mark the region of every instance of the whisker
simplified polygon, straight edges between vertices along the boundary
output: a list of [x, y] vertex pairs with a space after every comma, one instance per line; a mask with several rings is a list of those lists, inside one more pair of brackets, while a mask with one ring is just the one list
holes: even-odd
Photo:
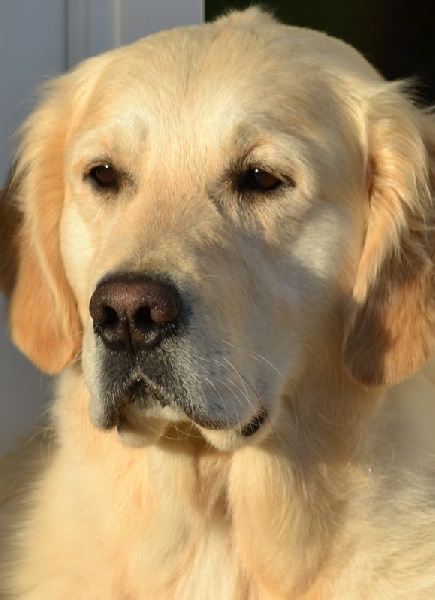
[[[224, 357], [220, 360], [216, 358], [208, 358], [199, 355], [189, 342], [188, 346], [192, 353], [193, 358], [204, 363], [210, 363], [221, 367], [232, 373], [236, 374], [242, 384], [243, 389], [239, 386], [231, 379], [227, 377], [227, 384], [220, 378], [219, 383], [226, 386], [242, 407], [241, 398], [237, 395], [235, 390], [230, 388], [229, 383], [236, 388], [236, 389], [247, 402], [253, 411], [258, 411], [252, 402], [248, 391], [248, 387], [254, 395], [258, 402], [258, 406], [264, 411], [267, 420], [275, 436], [277, 436], [269, 416], [265, 408], [264, 402], [256, 389], [249, 381], [235, 366], [228, 358]], [[215, 385], [203, 374], [200, 375], [219, 393]], [[268, 361], [264, 359], [274, 370], [278, 374], [281, 376], [278, 370]], [[219, 394], [219, 397], [224, 405], [221, 394]], [[222, 341], [230, 345], [235, 346], [229, 342]], [[247, 353], [257, 360], [256, 357]], [[240, 425], [240, 420], [238, 424]]]
[[258, 362], [262, 362], [269, 366], [282, 378], [282, 373], [267, 359], [259, 353], [253, 353], [241, 347], [237, 346], [231, 342], [222, 338], [221, 337], [221, 342], [232, 347], [238, 351], [242, 351], [250, 357]]

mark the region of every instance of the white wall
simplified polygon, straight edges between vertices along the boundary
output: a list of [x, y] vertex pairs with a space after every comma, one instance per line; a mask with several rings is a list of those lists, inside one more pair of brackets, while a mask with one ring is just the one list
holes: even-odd
[[[33, 104], [32, 92], [39, 83], [62, 72], [87, 56], [99, 53], [119, 44], [125, 44], [160, 29], [201, 22], [203, 17], [202, 0], [0, 0], [0, 184], [4, 182], [11, 164], [15, 145], [13, 137], [14, 132], [30, 111]], [[33, 368], [9, 342], [5, 320], [0, 321], [0, 453], [12, 446], [20, 435], [28, 434], [37, 422], [42, 422], [41, 416], [50, 393], [51, 381]], [[0, 295], [0, 311], [4, 314], [4, 302]]]

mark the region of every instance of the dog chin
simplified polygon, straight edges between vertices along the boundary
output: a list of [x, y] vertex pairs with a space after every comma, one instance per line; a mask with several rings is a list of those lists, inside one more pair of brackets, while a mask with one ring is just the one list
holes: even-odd
[[116, 428], [121, 440], [126, 446], [139, 448], [157, 443], [171, 425], [174, 424], [188, 421], [187, 417], [179, 410], [168, 406], [145, 410], [136, 407], [133, 403], [124, 407], [120, 412], [119, 418]]
[[189, 437], [193, 427], [196, 436], [201, 435], [207, 443], [219, 451], [228, 452], [264, 438], [269, 428], [266, 423], [266, 415], [261, 413], [253, 418], [241, 428], [226, 429], [222, 428], [209, 428], [199, 425], [190, 419], [179, 409], [167, 406], [144, 410], [139, 408], [133, 404], [129, 404], [121, 409], [118, 422], [116, 426], [118, 434], [123, 444], [129, 447], [141, 448], [157, 443], [161, 438], [174, 439], [174, 434], [169, 431], [172, 426], [177, 432], [176, 440], [183, 436]]

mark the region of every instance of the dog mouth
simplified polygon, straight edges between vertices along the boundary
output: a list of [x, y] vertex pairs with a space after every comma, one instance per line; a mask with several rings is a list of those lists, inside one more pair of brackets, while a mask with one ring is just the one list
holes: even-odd
[[237, 431], [242, 438], [249, 438], [253, 436], [261, 429], [267, 418], [267, 412], [263, 407], [246, 423], [234, 425], [223, 420], [210, 417], [204, 409], [199, 409], [193, 404], [183, 404], [176, 395], [169, 392], [161, 385], [142, 373], [133, 373], [122, 386], [118, 385], [115, 393], [105, 405], [98, 418], [92, 420], [99, 429], [108, 430], [116, 428], [122, 437], [127, 431], [136, 431], [147, 426], [148, 421], [162, 420], [173, 421], [189, 421], [203, 430], [216, 431]]
[[131, 413], [133, 408], [136, 415], [139, 411], [151, 413], [157, 408], [163, 409], [173, 403], [173, 401], [164, 390], [164, 388], [154, 382], [146, 376], [133, 373], [129, 378], [122, 382], [119, 379], [115, 381], [110, 393], [105, 393], [102, 395], [105, 400], [101, 409], [97, 415], [90, 414], [95, 426], [100, 429], [107, 430], [113, 429], [126, 420], [126, 414]]

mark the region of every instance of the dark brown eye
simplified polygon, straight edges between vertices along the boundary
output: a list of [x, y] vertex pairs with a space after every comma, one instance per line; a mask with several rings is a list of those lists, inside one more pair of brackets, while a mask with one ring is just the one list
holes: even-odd
[[94, 167], [89, 171], [89, 176], [93, 183], [99, 188], [101, 188], [113, 190], [117, 190], [119, 187], [119, 175], [115, 168], [108, 164], [101, 164]]
[[261, 192], [268, 192], [277, 189], [283, 182], [281, 179], [269, 172], [259, 168], [251, 168], [239, 176], [237, 186], [240, 192], [254, 191]]

